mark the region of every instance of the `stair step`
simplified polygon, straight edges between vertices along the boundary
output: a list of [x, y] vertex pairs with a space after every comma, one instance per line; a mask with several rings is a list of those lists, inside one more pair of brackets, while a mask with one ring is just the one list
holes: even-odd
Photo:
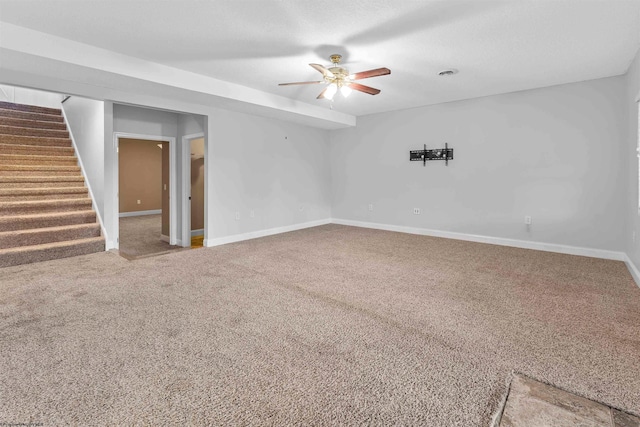
[[9, 118], [0, 116], [0, 126], [8, 126], [33, 129], [39, 129], [58, 130], [67, 131], [67, 126], [63, 121], [62, 123], [47, 121], [40, 121], [27, 119], [17, 118]]
[[55, 115], [61, 116], [62, 113], [60, 109], [44, 107], [22, 104], [18, 104], [7, 102], [0, 102], [0, 109], [6, 109], [44, 114]]
[[[63, 165], [72, 166], [77, 166], [77, 158], [74, 156], [52, 156], [40, 155], [18, 154], [0, 154], [0, 165], [4, 164], [9, 165], [40, 165], [65, 166]], [[0, 153], [2, 153], [1, 149]]]
[[30, 246], [63, 241], [83, 239], [100, 236], [100, 225], [97, 223], [88, 223], [84, 224], [79, 224], [64, 226], [41, 228], [37, 229], [19, 230], [0, 232], [0, 249], [5, 249], [23, 246]]
[[59, 212], [24, 215], [4, 216], [0, 216], [0, 232], [29, 229], [61, 226], [85, 223], [96, 223], [96, 213], [92, 210], [85, 210], [83, 211]]
[[43, 261], [69, 257], [104, 251], [105, 246], [103, 237], [93, 237], [89, 238], [51, 243], [7, 249], [0, 249], [0, 267], [5, 267]]
[[39, 176], [47, 176], [51, 175], [56, 176], [64, 176], [77, 175], [81, 173], [79, 166], [65, 165], [66, 166], [46, 165], [10, 165], [0, 164], [0, 176], [30, 176], [34, 175]]
[[8, 201], [45, 200], [54, 198], [57, 199], [84, 198], [88, 198], [88, 188], [81, 186], [77, 187], [46, 187], [24, 188], [0, 188], [0, 201]]
[[56, 109], [0, 102], [0, 267], [50, 260], [101, 251], [105, 249], [104, 239], [100, 234], [100, 226], [96, 222], [97, 213], [92, 209], [92, 203], [77, 160], [61, 110]]
[[76, 165], [65, 165], [61, 166], [55, 165], [30, 165], [0, 164], [0, 171], [44, 171], [74, 172], [76, 173], [80, 172], [80, 167]]
[[0, 134], [11, 135], [40, 136], [38, 137], [65, 138], [69, 138], [69, 133], [65, 130], [57, 130], [41, 129], [29, 128], [13, 126], [8, 126], [0, 125]]
[[55, 199], [41, 200], [19, 201], [4, 201], [0, 202], [0, 216], [12, 216], [22, 214], [44, 213], [51, 212], [81, 211], [91, 209], [92, 203], [91, 198], [83, 198], [81, 199]]
[[0, 142], [0, 152], [4, 154], [27, 155], [36, 155], [59, 156], [75, 156], [74, 150], [69, 141], [68, 145], [63, 147], [57, 146], [22, 145], [15, 143], [4, 143]]
[[55, 115], [23, 111], [8, 109], [0, 108], [0, 117], [14, 118], [18, 118], [22, 119], [44, 121], [60, 123], [64, 123], [64, 117], [61, 115]]
[[8, 177], [37, 176], [41, 176], [45, 177], [48, 176], [52, 177], [59, 176], [75, 176], [79, 174], [79, 172], [60, 170], [62, 171], [48, 170], [42, 170], [28, 171], [30, 170], [7, 171], [1, 170], [2, 166], [0, 166], [0, 176]]
[[0, 176], [0, 187], [5, 188], [24, 188], [47, 187], [75, 187], [84, 185], [84, 178], [80, 175], [75, 176]]
[[64, 147], [73, 149], [71, 141], [68, 137], [43, 137], [24, 135], [3, 134], [0, 130], [0, 143], [5, 144], [16, 144], [25, 146], [52, 147]]

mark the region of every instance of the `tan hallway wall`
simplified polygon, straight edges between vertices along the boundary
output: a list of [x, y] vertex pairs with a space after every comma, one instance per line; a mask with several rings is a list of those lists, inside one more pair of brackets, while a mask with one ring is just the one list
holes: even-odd
[[[120, 213], [162, 209], [162, 149], [158, 147], [159, 141], [154, 141], [120, 138], [119, 143], [119, 209]], [[140, 205], [136, 201], [140, 199]]]

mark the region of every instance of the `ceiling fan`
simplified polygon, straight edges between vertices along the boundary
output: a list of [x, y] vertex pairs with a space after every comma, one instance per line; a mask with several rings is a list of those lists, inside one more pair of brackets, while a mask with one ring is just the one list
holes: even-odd
[[392, 72], [387, 68], [379, 68], [352, 74], [345, 68], [341, 67], [340, 63], [342, 56], [338, 54], [329, 56], [333, 66], [326, 68], [319, 64], [308, 64], [313, 68], [323, 74], [323, 80], [317, 81], [298, 82], [288, 83], [280, 83], [279, 86], [317, 84], [326, 83], [329, 85], [318, 95], [317, 99], [327, 99], [332, 100], [338, 89], [345, 98], [354, 90], [366, 93], [372, 95], [377, 95], [380, 90], [354, 82], [357, 80], [390, 74]]

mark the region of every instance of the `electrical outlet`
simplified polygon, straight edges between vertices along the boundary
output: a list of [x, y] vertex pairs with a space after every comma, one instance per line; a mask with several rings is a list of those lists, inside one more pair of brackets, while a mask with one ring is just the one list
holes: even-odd
[[235, 215], [235, 220], [240, 220], [240, 212], [236, 212]]
[[252, 211], [250, 211], [250, 217], [253, 218], [255, 217], [255, 213], [252, 209]]
[[413, 214], [416, 215], [420, 215], [421, 211], [420, 208], [413, 208]]
[[525, 216], [525, 224], [527, 225], [531, 225], [532, 223], [532, 217], [530, 216]]
[[137, 200], [137, 204], [140, 205], [141, 204], [141, 200]]
[[368, 207], [368, 211], [373, 211], [374, 207], [373, 204], [369, 204]]

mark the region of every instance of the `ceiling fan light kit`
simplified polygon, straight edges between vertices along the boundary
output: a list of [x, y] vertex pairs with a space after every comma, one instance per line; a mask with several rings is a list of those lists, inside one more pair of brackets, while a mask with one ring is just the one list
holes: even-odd
[[300, 85], [326, 83], [327, 87], [318, 95], [317, 99], [327, 99], [332, 100], [335, 95], [338, 91], [346, 98], [355, 90], [372, 95], [376, 95], [380, 93], [379, 89], [374, 88], [357, 83], [355, 81], [367, 78], [391, 74], [391, 71], [387, 68], [379, 68], [353, 74], [350, 74], [348, 69], [340, 66], [342, 56], [338, 54], [334, 54], [329, 57], [333, 65], [327, 68], [319, 64], [308, 64], [313, 68], [320, 72], [323, 76], [323, 81], [294, 82], [292, 83], [280, 83], [279, 86]]

